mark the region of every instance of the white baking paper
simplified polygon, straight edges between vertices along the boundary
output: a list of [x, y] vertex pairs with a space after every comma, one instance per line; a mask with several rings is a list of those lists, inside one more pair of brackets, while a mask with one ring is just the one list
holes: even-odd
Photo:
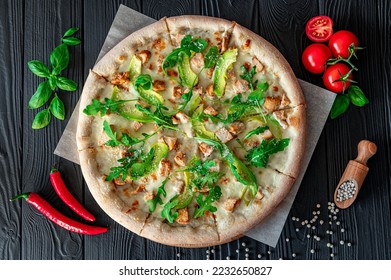
[[[278, 207], [275, 212], [260, 224], [249, 231], [246, 235], [271, 247], [275, 247], [277, 243], [294, 200], [321, 133], [328, 116], [336, 95], [329, 91], [301, 80], [298, 80], [304, 93], [307, 105], [307, 113], [308, 135], [301, 173], [297, 179], [290, 193]], [[98, 61], [115, 45], [133, 32], [149, 24], [155, 22], [155, 20], [125, 6], [121, 4], [97, 60]], [[78, 103], [54, 152], [57, 155], [73, 162], [79, 164], [79, 160], [76, 141], [76, 132], [79, 108]]]

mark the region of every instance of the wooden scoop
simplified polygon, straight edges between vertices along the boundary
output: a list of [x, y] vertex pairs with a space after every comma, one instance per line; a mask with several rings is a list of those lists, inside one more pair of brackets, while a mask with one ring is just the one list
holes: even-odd
[[337, 207], [344, 209], [349, 207], [355, 200], [361, 188], [369, 169], [366, 164], [367, 164], [368, 159], [372, 157], [377, 151], [377, 147], [374, 143], [367, 140], [361, 140], [358, 145], [358, 157], [354, 160], [350, 160], [339, 182], [334, 194], [334, 201]]

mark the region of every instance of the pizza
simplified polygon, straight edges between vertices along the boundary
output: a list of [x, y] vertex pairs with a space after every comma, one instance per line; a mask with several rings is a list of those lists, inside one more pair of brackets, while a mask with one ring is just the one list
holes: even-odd
[[256, 34], [234, 22], [205, 16], [181, 16], [162, 19], [130, 35], [112, 49], [91, 69], [82, 93], [77, 133], [77, 139], [81, 168], [89, 189], [99, 205], [112, 219], [138, 235], [163, 244], [185, 247], [202, 247], [220, 244], [236, 239], [266, 218], [281, 202], [289, 192], [300, 172], [306, 137], [306, 119], [305, 100], [299, 85], [288, 63], [275, 47]]

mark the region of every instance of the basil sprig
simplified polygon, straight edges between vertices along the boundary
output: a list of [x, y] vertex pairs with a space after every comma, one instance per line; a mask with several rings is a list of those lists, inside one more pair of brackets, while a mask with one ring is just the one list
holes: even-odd
[[331, 109], [330, 116], [333, 120], [339, 116], [345, 112], [346, 112], [349, 107], [350, 103], [351, 103], [356, 106], [361, 107], [362, 107], [369, 103], [369, 101], [365, 95], [359, 87], [355, 85], [350, 85], [347, 93], [340, 95], [337, 96], [335, 100]]
[[60, 76], [61, 72], [67, 68], [69, 64], [69, 53], [68, 46], [72, 46], [80, 44], [80, 38], [71, 37], [80, 29], [76, 27], [74, 27], [67, 30], [61, 39], [62, 43], [55, 48], [50, 55], [50, 67], [46, 65], [42, 62], [37, 60], [32, 60], [28, 62], [28, 67], [32, 73], [42, 78], [46, 78], [46, 80], [40, 83], [32, 97], [30, 99], [28, 105], [30, 109], [36, 109], [42, 107], [49, 101], [55, 91], [55, 95], [51, 101], [48, 108], [41, 111], [34, 118], [32, 126], [33, 129], [40, 129], [45, 127], [51, 122], [51, 115], [63, 121], [65, 117], [65, 109], [64, 104], [58, 96], [57, 91], [58, 89], [66, 91], [74, 91], [78, 88], [78, 84], [74, 81], [64, 76]]

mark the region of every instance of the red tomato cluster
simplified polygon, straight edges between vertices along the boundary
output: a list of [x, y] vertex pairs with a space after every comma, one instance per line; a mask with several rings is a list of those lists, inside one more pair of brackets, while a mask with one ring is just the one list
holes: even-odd
[[[354, 44], [354, 48], [357, 48], [359, 44], [357, 36], [348, 30], [343, 30], [333, 33], [333, 23], [330, 17], [324, 16], [317, 16], [308, 20], [306, 27], [306, 33], [309, 39], [315, 42], [307, 47], [302, 54], [302, 62], [305, 68], [310, 72], [316, 74], [324, 73], [323, 78], [323, 83], [326, 88], [336, 93], [340, 93], [346, 90], [350, 85], [353, 77], [352, 72], [352, 68], [338, 60], [349, 62], [351, 55], [350, 47]], [[326, 65], [331, 59], [337, 62], [332, 65]], [[328, 41], [328, 45], [321, 44]]]

